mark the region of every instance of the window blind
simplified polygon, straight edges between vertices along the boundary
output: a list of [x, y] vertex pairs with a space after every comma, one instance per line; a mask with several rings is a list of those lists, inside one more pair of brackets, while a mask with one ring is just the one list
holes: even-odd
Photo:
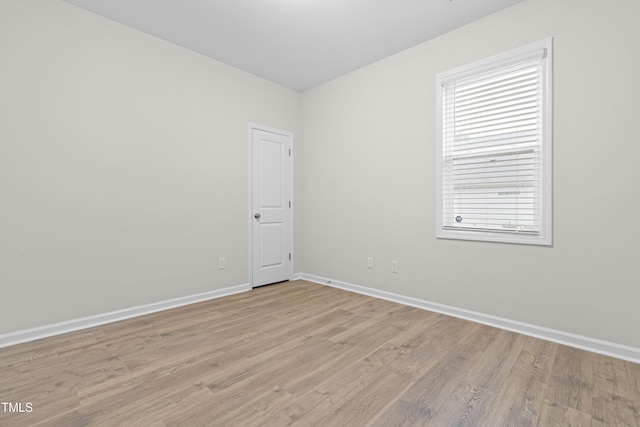
[[542, 89], [544, 48], [539, 53], [510, 64], [442, 82], [442, 202], [443, 228], [451, 230], [469, 230], [495, 233], [528, 234], [536, 235], [541, 232], [542, 148]]

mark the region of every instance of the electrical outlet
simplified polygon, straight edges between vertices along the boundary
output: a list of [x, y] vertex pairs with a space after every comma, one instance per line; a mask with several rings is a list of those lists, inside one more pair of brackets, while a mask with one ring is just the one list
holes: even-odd
[[391, 272], [396, 273], [398, 272], [398, 261], [396, 260], [392, 260], [391, 263]]
[[218, 261], [218, 269], [225, 269], [226, 267], [226, 261], [224, 257], [220, 257]]
[[367, 266], [369, 269], [373, 269], [374, 268], [373, 259], [372, 257], [368, 257], [367, 260]]

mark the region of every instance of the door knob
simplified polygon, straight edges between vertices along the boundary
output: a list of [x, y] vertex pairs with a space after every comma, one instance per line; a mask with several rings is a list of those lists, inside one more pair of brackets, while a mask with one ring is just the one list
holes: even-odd
[[259, 219], [261, 218], [261, 214], [259, 213], [255, 213], [254, 216], [254, 218]]

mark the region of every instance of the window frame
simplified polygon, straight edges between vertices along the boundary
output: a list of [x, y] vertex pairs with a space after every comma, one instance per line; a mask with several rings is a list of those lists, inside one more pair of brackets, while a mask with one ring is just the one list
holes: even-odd
[[[552, 182], [553, 90], [552, 84], [553, 66], [553, 39], [550, 37], [545, 39], [450, 70], [436, 74], [436, 238], [537, 245], [552, 246]], [[444, 227], [444, 213], [445, 207], [443, 183], [444, 164], [443, 107], [443, 86], [447, 83], [477, 75], [531, 59], [536, 55], [540, 55], [542, 59], [541, 94], [541, 154], [540, 158], [541, 166], [540, 226], [539, 233], [529, 234], [462, 229], [456, 230]]]

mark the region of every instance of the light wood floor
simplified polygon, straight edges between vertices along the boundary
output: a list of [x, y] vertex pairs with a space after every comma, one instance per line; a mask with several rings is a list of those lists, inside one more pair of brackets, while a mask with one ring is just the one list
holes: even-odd
[[32, 402], [31, 413], [3, 413], [0, 406], [0, 426], [50, 425], [55, 426], [111, 425], [116, 426], [339, 426], [640, 426], [640, 365], [405, 306], [298, 280], [240, 294], [0, 350], [0, 402]]

